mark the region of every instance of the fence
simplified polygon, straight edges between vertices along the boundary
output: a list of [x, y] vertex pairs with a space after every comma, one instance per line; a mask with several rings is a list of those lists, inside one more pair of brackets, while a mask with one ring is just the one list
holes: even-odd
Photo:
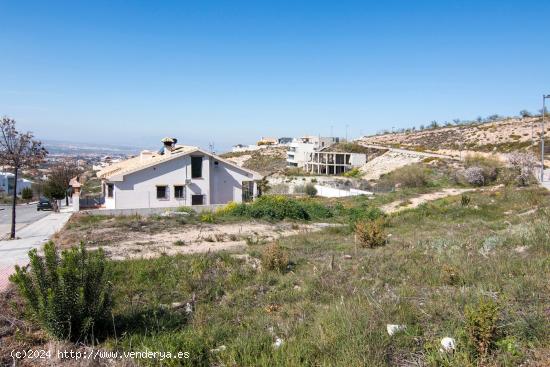
[[97, 208], [104, 204], [105, 203], [105, 199], [102, 195], [97, 197], [83, 197], [79, 198], [79, 204], [80, 208]]

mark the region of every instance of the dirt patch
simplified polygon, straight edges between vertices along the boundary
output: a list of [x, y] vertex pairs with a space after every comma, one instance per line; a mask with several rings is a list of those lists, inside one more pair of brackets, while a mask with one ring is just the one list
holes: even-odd
[[404, 166], [422, 161], [424, 157], [416, 155], [397, 152], [389, 151], [369, 161], [359, 169], [365, 174], [361, 178], [368, 180], [377, 180], [381, 176]]
[[388, 204], [381, 207], [381, 210], [389, 214], [398, 212], [403, 210], [416, 208], [422, 204], [427, 202], [444, 198], [449, 196], [453, 196], [463, 194], [463, 193], [475, 190], [471, 188], [465, 189], [452, 188], [448, 189], [445, 189], [441, 191], [432, 193], [424, 194], [414, 198], [409, 199], [406, 201], [399, 200]]
[[248, 242], [252, 244], [271, 241], [284, 236], [288, 236], [320, 230], [329, 225], [324, 223], [300, 224], [286, 222], [274, 223], [252, 221], [232, 223], [208, 224], [204, 223], [196, 224], [187, 224], [162, 230], [151, 232], [145, 230], [125, 228], [110, 225], [115, 221], [106, 221], [84, 230], [67, 228], [56, 235], [56, 243], [63, 247], [70, 247], [81, 241], [90, 249], [102, 248], [111, 259], [118, 260], [133, 258], [152, 258], [164, 255], [199, 253], [224, 250], [237, 251], [244, 249]]

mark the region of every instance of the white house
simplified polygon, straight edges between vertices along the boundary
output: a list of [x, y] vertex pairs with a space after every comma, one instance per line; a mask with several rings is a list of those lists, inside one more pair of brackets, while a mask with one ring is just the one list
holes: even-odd
[[157, 208], [196, 205], [223, 204], [231, 201], [238, 202], [251, 200], [258, 195], [256, 181], [262, 179], [261, 175], [253, 171], [240, 167], [217, 156], [193, 146], [176, 145], [177, 140], [173, 138], [163, 138], [164, 147], [158, 152], [142, 151], [140, 155], [111, 165], [102, 170], [97, 174], [102, 180], [103, 193], [105, 197], [105, 208], [116, 209]]
[[[0, 192], [5, 194], [12, 195], [13, 194], [14, 180], [14, 174], [10, 172], [0, 172]], [[22, 178], [18, 178], [17, 183], [17, 194], [20, 195], [23, 189], [28, 187], [29, 189], [32, 185], [32, 181]]]
[[335, 137], [304, 136], [295, 139], [290, 143], [287, 152], [287, 166], [292, 167], [304, 167], [308, 161], [311, 153], [318, 151], [335, 143], [339, 143], [339, 138]]

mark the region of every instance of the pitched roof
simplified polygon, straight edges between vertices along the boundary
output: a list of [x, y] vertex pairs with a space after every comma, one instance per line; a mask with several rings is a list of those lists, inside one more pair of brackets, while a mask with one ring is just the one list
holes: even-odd
[[193, 146], [178, 145], [168, 154], [161, 154], [157, 152], [151, 152], [143, 151], [140, 155], [112, 164], [97, 172], [97, 177], [104, 179], [116, 181], [122, 181], [124, 176], [131, 173], [136, 172], [149, 167], [196, 152], [198, 152], [213, 157], [217, 160], [246, 172], [252, 174], [253, 179], [259, 179], [263, 176], [256, 172], [239, 166], [220, 157], [204, 151], [197, 147]]

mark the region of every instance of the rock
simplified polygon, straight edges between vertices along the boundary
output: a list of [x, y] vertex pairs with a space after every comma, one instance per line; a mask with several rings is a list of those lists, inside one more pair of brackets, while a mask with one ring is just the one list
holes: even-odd
[[282, 344], [285, 342], [280, 338], [278, 336], [275, 340], [275, 342], [273, 344], [273, 348], [277, 349], [282, 346]]
[[439, 350], [442, 352], [452, 352], [454, 351], [456, 347], [456, 343], [454, 338], [447, 337], [443, 337], [445, 338], [442, 338], [441, 343], [442, 348]]
[[301, 290], [301, 287], [298, 285], [294, 285], [293, 289], [296, 290]]
[[189, 303], [186, 303], [185, 307], [185, 311], [188, 315], [189, 314], [193, 312], [193, 308], [191, 303], [187, 302]]
[[388, 324], [387, 325], [387, 331], [390, 336], [391, 336], [406, 329], [406, 325]]
[[212, 349], [209, 351], [212, 353], [218, 353], [226, 350], [226, 346], [224, 345], [222, 345], [214, 349]]
[[347, 254], [342, 257], [347, 260], [351, 260], [352, 258], [352, 256], [351, 255], [347, 255]]

